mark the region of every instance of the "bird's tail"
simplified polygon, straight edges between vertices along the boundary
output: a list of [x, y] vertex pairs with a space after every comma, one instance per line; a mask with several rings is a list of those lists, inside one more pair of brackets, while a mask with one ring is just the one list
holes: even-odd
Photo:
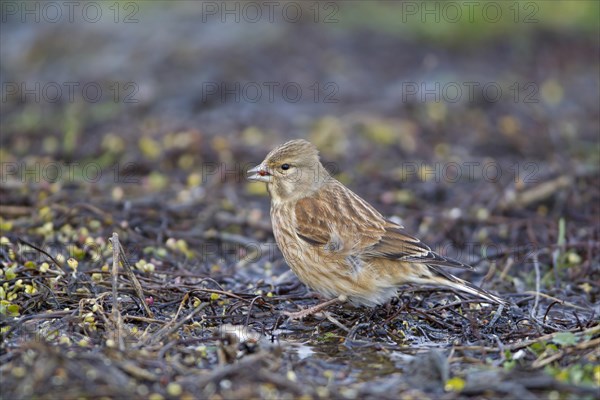
[[440, 267], [428, 265], [430, 273], [431, 273], [427, 280], [431, 280], [430, 284], [441, 286], [443, 286], [470, 294], [471, 294], [488, 301], [492, 303], [508, 305], [508, 302], [498, 296], [491, 293], [457, 277], [441, 269]]

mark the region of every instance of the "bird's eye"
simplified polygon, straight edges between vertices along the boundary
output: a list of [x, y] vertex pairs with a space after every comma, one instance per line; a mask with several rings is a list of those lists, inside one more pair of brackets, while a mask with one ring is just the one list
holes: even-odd
[[286, 163], [284, 164], [282, 164], [281, 167], [282, 170], [288, 170], [290, 167], [290, 165]]

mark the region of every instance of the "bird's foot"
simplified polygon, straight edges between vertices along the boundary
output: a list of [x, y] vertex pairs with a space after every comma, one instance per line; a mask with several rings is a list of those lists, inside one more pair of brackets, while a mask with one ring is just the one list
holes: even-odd
[[282, 314], [286, 316], [291, 320], [297, 320], [302, 319], [308, 316], [316, 313], [334, 304], [347, 301], [347, 297], [341, 294], [339, 297], [329, 300], [311, 307], [295, 312], [282, 311]]

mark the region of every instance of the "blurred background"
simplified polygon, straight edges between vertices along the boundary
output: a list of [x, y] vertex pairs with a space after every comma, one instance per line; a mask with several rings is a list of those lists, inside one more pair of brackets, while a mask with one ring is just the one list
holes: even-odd
[[[578, 305], [582, 321], [598, 312], [600, 192], [599, 3], [595, 1], [272, 1], [121, 1], [117, 2], [7, 1], [0, 2], [0, 115], [0, 225], [3, 245], [22, 239], [35, 243], [51, 242], [75, 245], [66, 256], [79, 259], [79, 270], [102, 275], [101, 267], [112, 255], [107, 245], [94, 260], [84, 245], [90, 241], [103, 246], [112, 232], [117, 230], [148, 291], [151, 279], [163, 279], [157, 288], [175, 284], [196, 289], [207, 275], [226, 290], [261, 295], [270, 291], [287, 268], [278, 251], [245, 262], [249, 245], [273, 243], [269, 218], [269, 202], [264, 185], [245, 182], [245, 170], [261, 161], [272, 147], [291, 138], [305, 138], [316, 144], [333, 175], [390, 217], [394, 217], [442, 253], [476, 265], [479, 272], [465, 272], [465, 277], [520, 301], [525, 315], [545, 310], [544, 324], [526, 327], [521, 337], [577, 327], [581, 321], [547, 299], [533, 296], [535, 289]], [[63, 307], [83, 307], [65, 294], [84, 284], [80, 280], [51, 283], [44, 272], [24, 266], [26, 261], [1, 252], [7, 285], [0, 294], [2, 316], [28, 315], [58, 307], [48, 300], [30, 301], [50, 286]], [[171, 311], [181, 299], [181, 293], [155, 289], [152, 301]], [[592, 380], [591, 368], [561, 375], [565, 381]], [[245, 323], [270, 329], [264, 318], [244, 318]], [[41, 279], [27, 291], [15, 281]], [[402, 327], [385, 317], [387, 333]], [[334, 370], [349, 360], [333, 360], [326, 367]], [[466, 327], [463, 340], [480, 340]], [[403, 321], [423, 323], [407, 311]], [[384, 334], [373, 331], [371, 337], [378, 341]], [[99, 282], [95, 290], [110, 290]], [[155, 268], [167, 275], [151, 275]], [[207, 253], [207, 244], [219, 246]]]
[[[401, 174], [404, 161], [444, 162], [456, 157], [460, 161], [484, 162], [486, 156], [503, 163], [504, 176], [543, 175], [578, 164], [598, 163], [598, 3], [593, 1], [559, 2], [392, 2], [218, 2], [85, 2], [68, 7], [59, 2], [6, 2], [2, 6], [1, 70], [2, 90], [2, 162], [49, 160], [98, 164], [106, 180], [115, 164], [135, 163], [135, 174], [145, 177], [152, 172], [157, 176], [177, 167], [179, 175], [201, 170], [203, 162], [257, 161], [275, 144], [296, 136], [314, 140], [328, 160], [352, 177]], [[526, 160], [537, 163], [537, 171], [521, 170]], [[443, 173], [434, 172], [434, 178], [444, 182]]]

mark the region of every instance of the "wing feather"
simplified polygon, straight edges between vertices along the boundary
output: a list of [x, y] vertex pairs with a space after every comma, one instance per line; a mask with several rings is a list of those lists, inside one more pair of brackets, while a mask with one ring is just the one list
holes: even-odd
[[441, 255], [435, 252], [428, 246], [415, 237], [406, 233], [403, 229], [390, 223], [390, 225], [386, 227], [385, 232], [380, 241], [369, 248], [365, 253], [372, 257], [380, 257], [388, 259], [409, 262], [416, 262], [429, 265], [444, 266], [467, 269], [473, 269], [471, 266]]
[[341, 253], [360, 257], [366, 260], [376, 258], [419, 263], [435, 266], [445, 266], [472, 270], [471, 266], [438, 254], [417, 238], [405, 232], [402, 226], [384, 219], [382, 215], [364, 200], [337, 181], [332, 180], [325, 188], [310, 196], [298, 200], [295, 207], [296, 233], [300, 239], [310, 245], [335, 249]]
[[323, 246], [331, 244], [330, 248], [336, 248], [340, 251], [352, 252], [358, 255], [366, 248], [378, 242], [385, 231], [385, 220], [371, 205], [333, 179], [328, 185], [325, 190], [321, 190], [313, 195], [298, 200], [295, 207], [296, 227], [296, 232], [299, 238], [311, 245]]
[[329, 216], [325, 206], [315, 198], [310, 197], [299, 200], [295, 206], [296, 224], [296, 232], [299, 237], [306, 242], [311, 245], [321, 246], [326, 244], [330, 241], [332, 233], [329, 225], [327, 224], [326, 219]]

